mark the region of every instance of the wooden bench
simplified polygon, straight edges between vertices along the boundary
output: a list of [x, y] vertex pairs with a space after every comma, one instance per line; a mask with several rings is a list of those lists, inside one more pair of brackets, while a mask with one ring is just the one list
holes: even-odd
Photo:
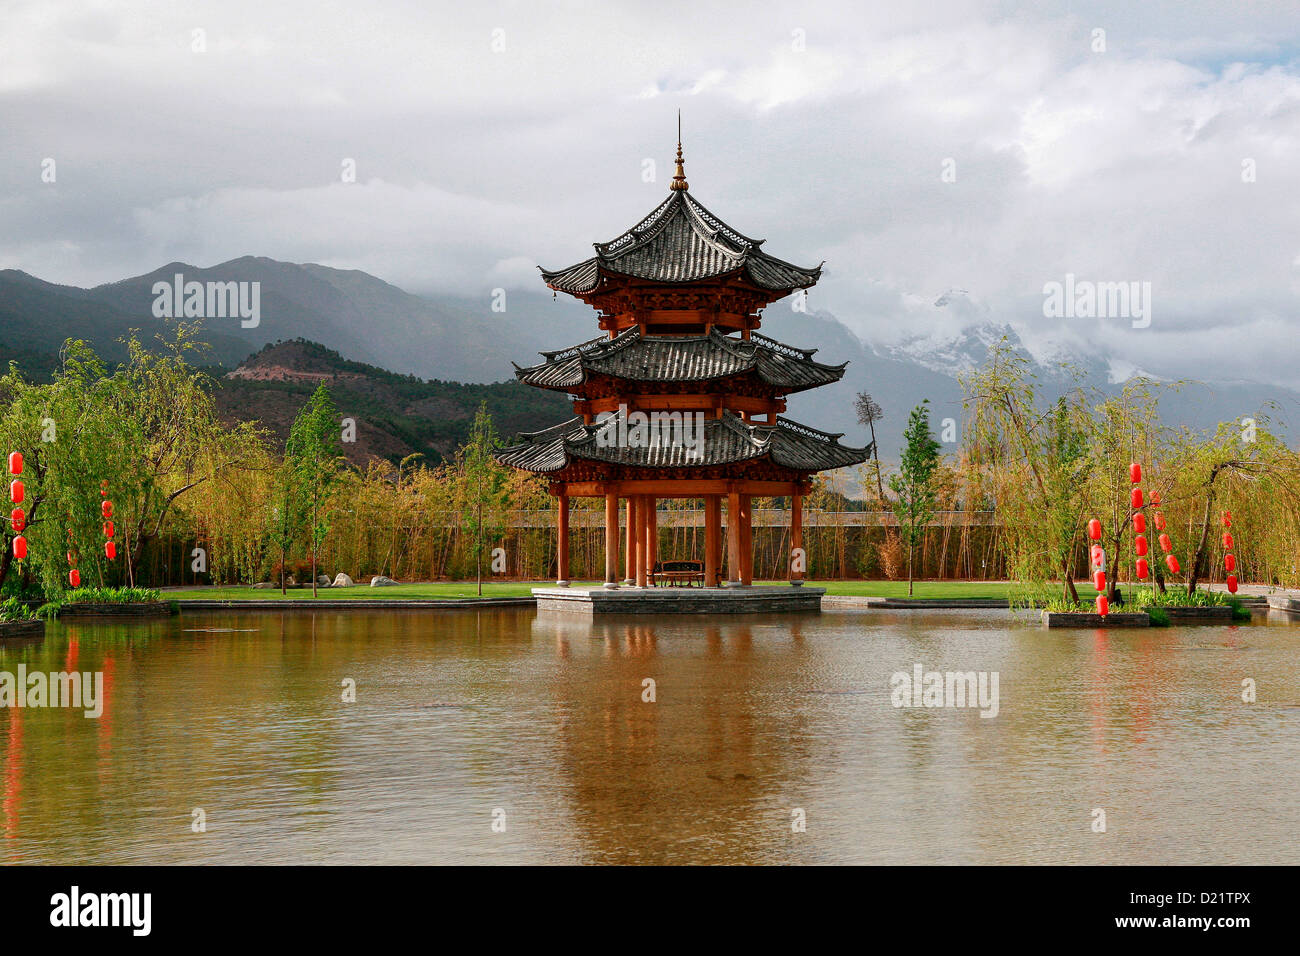
[[652, 586], [690, 586], [695, 582], [704, 583], [704, 566], [702, 561], [694, 560], [676, 560], [656, 562], [651, 573]]

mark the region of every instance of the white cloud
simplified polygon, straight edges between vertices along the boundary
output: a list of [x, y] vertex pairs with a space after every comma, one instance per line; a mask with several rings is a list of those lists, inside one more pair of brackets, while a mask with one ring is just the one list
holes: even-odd
[[[0, 145], [1, 262], [57, 282], [96, 283], [146, 271], [175, 258], [208, 264], [248, 253], [362, 269], [415, 291], [469, 291], [538, 281], [531, 264], [568, 265], [633, 223], [664, 195], [680, 106], [691, 189], [713, 210], [788, 260], [828, 265], [813, 299], [875, 343], [957, 335], [969, 314], [932, 305], [946, 289], [963, 288], [991, 321], [1009, 323], [1038, 350], [1103, 350], [1109, 360], [1170, 375], [1202, 367], [1206, 354], [1245, 377], [1290, 382], [1299, 356], [1295, 227], [1300, 215], [1300, 69], [1295, 58], [1300, 27], [1288, 3], [1264, 2], [1245, 10], [1177, 2], [1020, 5], [976, 0], [873, 9], [847, 3], [807, 9], [763, 2], [739, 18], [729, 9], [682, 3], [558, 10], [517, 6], [234, 2], [230, 4], [18, 1], [0, 22], [0, 96], [7, 127]], [[1085, 328], [1042, 319], [1041, 285], [1069, 272], [1092, 279], [1152, 281], [1157, 311], [1151, 330]], [[40, 182], [39, 161], [58, 159], [58, 184]], [[338, 182], [342, 159], [356, 159], [360, 183]], [[1107, 29], [1107, 53], [1090, 52], [1091, 29]], [[642, 158], [656, 158], [659, 182], [641, 182]], [[207, 53], [192, 52], [193, 28], [206, 30]], [[1254, 161], [1257, 181], [1242, 182], [1242, 160]], [[955, 162], [956, 182], [940, 180], [944, 160]], [[493, 29], [503, 30], [504, 51], [492, 52]]]

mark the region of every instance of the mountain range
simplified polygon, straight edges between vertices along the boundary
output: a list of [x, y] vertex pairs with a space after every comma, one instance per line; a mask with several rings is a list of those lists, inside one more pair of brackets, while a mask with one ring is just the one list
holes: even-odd
[[[84, 338], [114, 362], [124, 357], [121, 337], [134, 328], [146, 339], [166, 331], [170, 319], [155, 317], [156, 283], [257, 282], [261, 293], [257, 325], [245, 328], [238, 317], [209, 319], [203, 325], [214, 373], [225, 378], [232, 408], [257, 408], [277, 433], [288, 412], [284, 405], [324, 374], [375, 415], [388, 408], [384, 433], [365, 444], [386, 459], [417, 451], [436, 456], [451, 448], [479, 400], [494, 395], [503, 432], [544, 427], [564, 416], [567, 406], [560, 395], [522, 396], [513, 380], [513, 364], [533, 365], [538, 351], [562, 349], [599, 335], [594, 311], [570, 298], [512, 291], [481, 298], [414, 295], [364, 272], [248, 256], [207, 268], [174, 262], [146, 274], [87, 289], [50, 283], [16, 270], [0, 270], [0, 357], [34, 369], [50, 368], [64, 339]], [[939, 339], [923, 327], [891, 348], [871, 347], [835, 316], [825, 311], [798, 312], [775, 305], [765, 313], [763, 333], [793, 346], [818, 349], [818, 361], [849, 364], [843, 381], [790, 398], [788, 416], [826, 430], [845, 432], [844, 444], [863, 445], [868, 437], [855, 420], [852, 402], [857, 391], [868, 391], [885, 410], [876, 430], [883, 460], [895, 459], [910, 408], [930, 398], [936, 432], [945, 418], [962, 420], [960, 373], [981, 363], [994, 342], [1024, 347], [1013, 330], [979, 315], [957, 335]], [[1300, 392], [1243, 383], [1207, 383], [1187, 386], [1161, 403], [1166, 422], [1197, 428], [1258, 413], [1274, 402], [1273, 420], [1294, 421], [1300, 408]], [[1086, 384], [1106, 393], [1118, 388], [1116, 370], [1095, 356], [1078, 363]], [[1066, 381], [1056, 363], [1045, 359], [1034, 370], [1049, 389]], [[964, 293], [954, 289], [935, 300], [934, 309], [960, 307]], [[504, 391], [482, 390], [483, 385], [502, 382]]]

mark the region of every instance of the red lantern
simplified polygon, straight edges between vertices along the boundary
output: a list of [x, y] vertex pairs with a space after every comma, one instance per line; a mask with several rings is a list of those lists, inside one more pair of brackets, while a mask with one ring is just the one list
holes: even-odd
[[14, 508], [11, 513], [11, 520], [13, 531], [16, 533], [23, 531], [25, 527], [25, 512], [20, 508]]
[[1145, 556], [1148, 552], [1148, 543], [1146, 538], [1142, 535], [1137, 535], [1135, 539], [1135, 548], [1137, 556]]
[[1131, 490], [1131, 506], [1135, 509], [1140, 509], [1143, 505], [1143, 494], [1141, 488], [1136, 487]]
[[1136, 571], [1137, 577], [1141, 580], [1145, 580], [1149, 573], [1149, 566], [1147, 560], [1144, 558], [1139, 558], [1136, 563]]
[[11, 501], [15, 504], [20, 504], [24, 501], [25, 495], [25, 488], [24, 483], [20, 480], [15, 480], [11, 482], [10, 493]]
[[1144, 514], [1138, 513], [1133, 516], [1134, 531], [1138, 533], [1145, 533], [1146, 529], [1146, 519]]
[[9, 469], [12, 475], [22, 474], [23, 469], [24, 460], [21, 452], [11, 452], [8, 458]]
[[1161, 512], [1156, 512], [1154, 516], [1154, 521], [1156, 530], [1163, 531], [1166, 525], [1165, 518]]
[[1231, 516], [1229, 512], [1224, 512], [1222, 520], [1222, 523], [1225, 528], [1230, 528], [1232, 523]]
[[1172, 550], [1172, 542], [1167, 534], [1162, 533], [1159, 537], [1158, 540], [1163, 551], [1167, 553]]
[[1096, 599], [1096, 613], [1103, 617], [1107, 616], [1109, 611], [1108, 598], [1104, 595], [1098, 595]]
[[1141, 465], [1137, 463], [1130, 463], [1130, 474], [1131, 482], [1135, 484], [1140, 483], [1142, 476]]
[[101, 511], [104, 518], [111, 518], [113, 514], [113, 507], [112, 502], [106, 499], [101, 504]]
[[1228, 575], [1226, 579], [1226, 583], [1228, 591], [1235, 594], [1238, 589], [1238, 581], [1236, 575]]
[[72, 588], [76, 588], [80, 587], [81, 581], [80, 575], [78, 570], [74, 568], [69, 571], [69, 582]]
[[101, 481], [101, 497], [108, 497], [108, 482], [106, 479]]
[[1101, 535], [1101, 525], [1098, 519], [1092, 519], [1088, 522], [1087, 529], [1089, 538], [1095, 541], [1100, 539]]
[[105, 521], [102, 526], [103, 535], [107, 538], [112, 538], [115, 533], [115, 527], [113, 521]]
[[73, 551], [69, 550], [66, 554], [67, 562], [70, 566], [77, 564], [76, 557]]
[[104, 549], [107, 560], [114, 560], [116, 557], [116, 550], [115, 543], [110, 540], [105, 543]]
[[1103, 564], [1104, 560], [1104, 549], [1099, 545], [1093, 545], [1090, 550], [1091, 562], [1094, 566], [1099, 566]]
[[1156, 505], [1160, 504], [1162, 499], [1160, 492], [1152, 492], [1152, 504]]
[[1235, 556], [1229, 552], [1224, 558], [1226, 572], [1231, 572], [1235, 571]]
[[27, 542], [24, 536], [18, 536], [13, 539], [13, 554], [15, 559], [19, 561], [25, 560], [28, 552]]
[[1180, 574], [1180, 566], [1176, 557], [1169, 553], [1166, 557], [1166, 564], [1172, 574]]
[[1234, 547], [1234, 540], [1233, 535], [1229, 532], [1225, 531], [1222, 539], [1224, 548], [1230, 550]]
[[1094, 586], [1097, 591], [1102, 592], [1106, 590], [1106, 583], [1105, 572], [1101, 570], [1094, 571], [1093, 580]]

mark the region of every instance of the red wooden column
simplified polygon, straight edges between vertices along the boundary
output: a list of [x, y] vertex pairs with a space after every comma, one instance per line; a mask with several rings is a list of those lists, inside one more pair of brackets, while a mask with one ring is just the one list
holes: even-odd
[[558, 505], [557, 524], [557, 544], [558, 586], [569, 586], [569, 499], [567, 494], [560, 494], [557, 498]]
[[643, 588], [647, 585], [646, 562], [646, 546], [647, 542], [646, 523], [646, 503], [645, 496], [636, 496], [634, 512], [636, 524], [633, 534], [635, 539], [635, 583], [637, 587]]
[[658, 545], [657, 512], [657, 499], [651, 495], [645, 499], [646, 508], [647, 552], [646, 556], [647, 574], [649, 581], [653, 585], [653, 571], [657, 561]]
[[790, 580], [792, 584], [801, 584], [804, 577], [804, 571], [794, 571], [794, 549], [802, 549], [803, 512], [802, 493], [796, 490], [791, 499], [791, 541]]
[[721, 556], [721, 500], [719, 495], [706, 495], [705, 500], [705, 587], [716, 587], [719, 583]]
[[727, 580], [729, 585], [738, 586], [742, 583], [741, 542], [741, 513], [740, 495], [734, 491], [728, 493], [727, 514], [727, 544], [728, 548], [727, 561]]
[[605, 579], [606, 587], [617, 587], [618, 569], [619, 536], [618, 509], [618, 496], [616, 491], [611, 490], [606, 492], [605, 503], [606, 543], [605, 547], [606, 567]]
[[630, 585], [634, 583], [636, 558], [635, 553], [635, 527], [636, 529], [635, 497], [630, 495], [626, 499], [626, 551], [624, 583]]

